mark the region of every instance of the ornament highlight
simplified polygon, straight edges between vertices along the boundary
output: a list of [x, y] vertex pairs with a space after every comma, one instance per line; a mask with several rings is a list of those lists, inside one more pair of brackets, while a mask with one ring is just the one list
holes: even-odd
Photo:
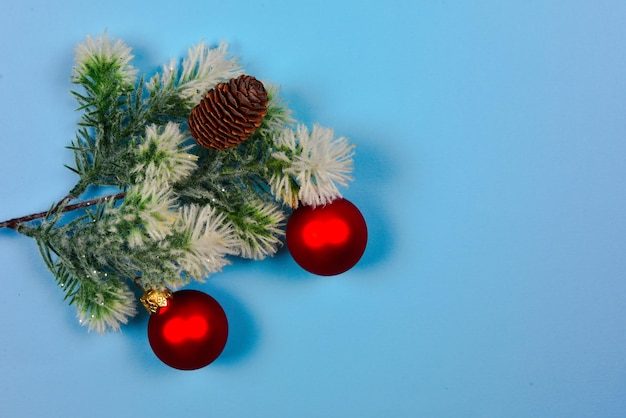
[[323, 206], [301, 206], [294, 210], [287, 224], [286, 233], [286, 240], [288, 249], [294, 260], [304, 269], [317, 275], [328, 276], [340, 274], [352, 268], [361, 258], [366, 248], [368, 234], [365, 220], [358, 208], [349, 201], [343, 198], [339, 198]]
[[218, 358], [226, 345], [228, 334], [228, 323], [226, 315], [220, 304], [212, 297], [205, 293], [194, 290], [182, 290], [172, 293], [165, 306], [160, 306], [150, 317], [148, 324], [148, 339], [154, 353], [162, 362], [173, 368], [184, 370], [195, 370], [206, 366]]

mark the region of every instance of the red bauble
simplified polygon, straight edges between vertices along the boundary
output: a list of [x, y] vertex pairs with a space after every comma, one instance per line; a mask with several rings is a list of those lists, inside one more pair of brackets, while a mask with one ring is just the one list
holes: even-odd
[[365, 250], [367, 242], [367, 227], [364, 219], [358, 208], [346, 199], [339, 198], [326, 205], [317, 207], [301, 206], [294, 211], [288, 222], [286, 230], [286, 238], [287, 246], [294, 260], [304, 269], [312, 273], [325, 276], [337, 275], [350, 269], [359, 261]]
[[166, 364], [174, 368], [184, 370], [192, 370], [201, 368], [213, 362], [221, 353], [225, 347], [228, 335], [228, 324], [226, 314], [218, 302], [213, 298], [205, 293], [194, 290], [181, 290], [173, 293], [173, 297], [167, 301], [167, 306], [161, 307], [151, 315], [148, 324], [148, 338], [155, 355]]

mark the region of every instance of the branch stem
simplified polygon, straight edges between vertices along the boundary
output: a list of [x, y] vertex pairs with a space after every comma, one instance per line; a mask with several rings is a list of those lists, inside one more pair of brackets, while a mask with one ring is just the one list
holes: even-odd
[[[58, 202], [52, 210], [52, 212], [58, 211], [62, 207], [62, 213], [68, 212], [113, 200], [116, 201], [124, 198], [126, 194], [124, 191], [116, 194], [93, 199], [70, 205], [61, 207], [71, 199], [70, 194]], [[16, 230], [22, 224], [27, 222], [45, 217], [51, 211], [44, 211], [0, 222], [0, 228], [10, 228]]]

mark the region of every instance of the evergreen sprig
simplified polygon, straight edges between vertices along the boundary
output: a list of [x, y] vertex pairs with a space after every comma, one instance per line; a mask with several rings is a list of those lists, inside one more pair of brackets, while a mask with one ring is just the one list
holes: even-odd
[[[259, 260], [274, 254], [281, 244], [287, 212], [301, 204], [322, 205], [340, 196], [337, 185], [348, 185], [352, 168], [353, 146], [343, 137], [336, 138], [332, 130], [315, 125], [311, 130], [293, 120], [291, 112], [279, 95], [278, 86], [266, 83], [269, 101], [267, 113], [259, 129], [238, 146], [222, 151], [203, 149], [191, 140], [185, 124], [190, 112], [209, 89], [244, 72], [236, 59], [228, 56], [226, 43], [211, 48], [202, 43], [190, 49], [182, 62], [172, 60], [146, 82], [133, 66], [131, 50], [124, 42], [110, 38], [106, 32], [100, 37], [88, 37], [78, 45], [71, 79], [77, 88], [72, 93], [82, 114], [76, 136], [69, 147], [74, 152], [74, 166], [68, 166], [79, 178], [69, 194], [45, 212], [0, 223], [0, 227], [10, 227], [36, 240], [45, 263], [64, 292], [66, 300], [77, 308], [80, 323], [99, 332], [117, 329], [137, 312], [133, 282], [146, 289], [177, 288], [193, 280], [201, 281], [230, 263], [232, 256]], [[72, 204], [95, 186], [113, 186], [116, 194]], [[76, 209], [84, 211], [78, 216], [68, 217], [67, 213]]]

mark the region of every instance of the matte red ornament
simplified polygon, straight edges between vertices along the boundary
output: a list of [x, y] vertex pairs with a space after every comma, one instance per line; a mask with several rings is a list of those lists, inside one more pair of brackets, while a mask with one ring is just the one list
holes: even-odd
[[328, 204], [314, 208], [310, 206], [301, 206], [294, 210], [288, 222], [286, 230], [286, 240], [289, 251], [295, 261], [304, 269], [317, 275], [328, 276], [340, 274], [352, 268], [361, 258], [366, 248], [368, 236], [366, 222], [358, 208], [349, 201], [343, 198], [338, 198]]
[[194, 290], [182, 290], [173, 293], [173, 297], [167, 300], [167, 305], [159, 308], [155, 313], [151, 314], [148, 324], [148, 336], [149, 342], [156, 356], [166, 364], [174, 368], [184, 370], [192, 370], [201, 368], [213, 362], [222, 352], [226, 344], [228, 335], [228, 324], [226, 315], [223, 309], [215, 299], [205, 293]]

